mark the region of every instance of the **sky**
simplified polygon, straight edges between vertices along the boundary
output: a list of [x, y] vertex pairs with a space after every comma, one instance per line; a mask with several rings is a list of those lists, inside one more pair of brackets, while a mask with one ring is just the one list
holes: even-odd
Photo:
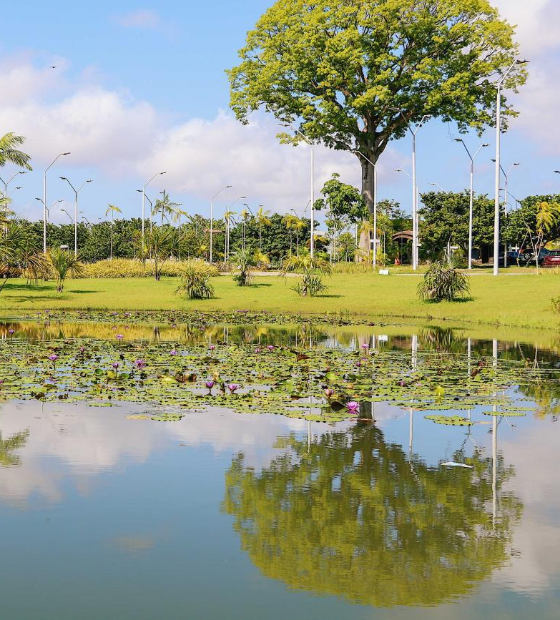
[[[0, 135], [12, 131], [27, 138], [24, 150], [32, 156], [33, 172], [16, 177], [9, 187], [13, 208], [21, 217], [42, 218], [42, 205], [34, 199], [43, 195], [43, 171], [59, 153], [70, 151], [70, 155], [60, 158], [48, 173], [48, 202], [53, 222], [70, 221], [60, 208], [73, 212], [73, 193], [60, 176], [66, 176], [77, 188], [88, 179], [94, 179], [80, 193], [80, 209], [92, 224], [104, 215], [109, 202], [121, 208], [125, 217], [141, 215], [141, 196], [137, 191], [157, 172], [167, 172], [150, 183], [146, 192], [153, 200], [163, 188], [190, 213], [208, 214], [211, 197], [226, 185], [234, 186], [220, 194], [214, 203], [217, 216], [232, 204], [248, 203], [252, 209], [260, 204], [273, 211], [303, 213], [309, 199], [309, 151], [305, 144], [296, 148], [278, 144], [276, 120], [264, 114], [256, 114], [248, 127], [240, 125], [229, 110], [229, 86], [225, 70], [235, 65], [246, 34], [273, 0], [215, 1], [169, 0], [140, 4], [133, 0], [78, 3], [73, 0], [29, 0], [24, 3], [7, 2], [2, 9], [2, 37], [0, 41]], [[518, 162], [509, 179], [509, 192], [518, 199], [530, 194], [560, 192], [560, 137], [557, 107], [560, 96], [560, 2], [556, 0], [492, 0], [503, 16], [516, 27], [522, 55], [530, 60], [530, 80], [514, 100], [520, 113], [503, 139], [502, 161], [505, 169]], [[451, 139], [458, 135], [456, 127], [434, 120], [420, 130], [417, 141], [419, 190], [461, 191], [469, 183], [469, 160], [461, 145]], [[410, 213], [412, 189], [409, 178], [395, 169], [411, 170], [411, 142], [409, 137], [391, 143], [379, 162], [379, 197], [395, 199]], [[337, 171], [345, 182], [360, 186], [360, 169], [355, 156], [316, 147], [316, 191]], [[490, 143], [477, 160], [475, 187], [477, 192], [493, 194], [494, 133], [490, 131], [481, 139], [474, 134], [464, 138], [473, 151], [483, 142]], [[6, 166], [1, 175], [6, 182], [17, 170]]]

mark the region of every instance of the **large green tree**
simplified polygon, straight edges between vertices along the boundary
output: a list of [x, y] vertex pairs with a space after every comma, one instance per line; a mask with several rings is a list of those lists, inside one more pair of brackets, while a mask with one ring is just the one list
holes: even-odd
[[[231, 86], [231, 105], [237, 117], [246, 123], [251, 112], [263, 108], [283, 123], [295, 125], [309, 140], [336, 149], [355, 152], [362, 167], [362, 192], [369, 210], [373, 211], [374, 169], [367, 159], [375, 164], [391, 140], [405, 136], [409, 124], [419, 123], [426, 114], [457, 123], [461, 132], [473, 128], [479, 131], [493, 124], [496, 94], [494, 82], [514, 62], [518, 49], [513, 37], [514, 30], [486, 0], [278, 0], [264, 14], [248, 34], [245, 47], [240, 50], [241, 63], [228, 72]], [[505, 83], [506, 88], [516, 88], [525, 81], [526, 73], [522, 65], [515, 65]], [[303, 139], [299, 133], [280, 135], [285, 142], [298, 143]], [[503, 128], [515, 110], [504, 100]], [[364, 234], [362, 246], [368, 243]]]
[[[465, 256], [468, 250], [469, 203], [470, 197], [468, 192], [457, 193], [453, 192], [429, 192], [421, 195], [422, 206], [419, 212], [421, 217], [420, 230], [421, 249], [425, 257], [433, 260], [442, 258], [445, 253], [448, 243], [454, 246], [460, 246]], [[494, 202], [485, 195], [477, 195], [473, 203], [473, 237], [474, 247], [480, 248], [483, 261], [488, 260], [489, 250], [493, 242], [494, 210]]]

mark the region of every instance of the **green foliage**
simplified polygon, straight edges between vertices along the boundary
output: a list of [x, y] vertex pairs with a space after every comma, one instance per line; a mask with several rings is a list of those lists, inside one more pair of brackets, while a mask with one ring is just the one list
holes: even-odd
[[24, 144], [26, 138], [13, 134], [15, 133], [8, 133], [1, 137], [0, 138], [0, 168], [9, 163], [16, 165], [27, 170], [31, 170], [30, 162], [30, 156], [16, 148]]
[[322, 258], [318, 257], [313, 257], [308, 253], [303, 253], [299, 255], [290, 256], [284, 260], [281, 271], [281, 275], [284, 276], [289, 273], [297, 273], [301, 274], [301, 279], [293, 288], [301, 297], [313, 297], [326, 290], [327, 288], [322, 281], [321, 275], [332, 273], [332, 268], [329, 262]]
[[468, 295], [470, 291], [470, 287], [468, 277], [455, 269], [447, 266], [439, 262], [435, 262], [425, 274], [422, 281], [418, 287], [418, 296], [424, 301], [434, 302], [447, 301], [453, 301], [460, 297], [464, 297]]
[[[451, 192], [429, 192], [422, 195], [420, 234], [422, 245], [421, 251], [424, 257], [431, 260], [438, 260], [444, 257], [448, 243], [453, 246], [459, 246], [466, 256], [468, 249], [469, 208], [470, 198], [469, 191], [459, 193]], [[485, 196], [475, 196], [473, 203], [473, 246], [481, 249], [482, 254], [486, 260], [493, 242], [494, 218], [494, 201]]]
[[315, 210], [327, 209], [329, 217], [341, 220], [346, 223], [356, 223], [366, 218], [368, 213], [365, 203], [360, 193], [355, 187], [341, 182], [339, 174], [334, 173], [329, 181], [326, 182], [321, 191], [324, 198], [315, 201]]
[[[486, 0], [277, 0], [260, 18], [239, 53], [241, 63], [228, 72], [231, 91], [230, 104], [238, 120], [246, 124], [251, 113], [262, 108], [271, 113], [283, 124], [291, 124], [302, 133], [284, 133], [279, 136], [284, 143], [298, 143], [305, 139], [331, 148], [355, 153], [362, 169], [362, 194], [371, 215], [373, 211], [374, 169], [367, 159], [375, 164], [391, 140], [404, 137], [410, 123], [419, 123], [427, 114], [447, 122], [456, 122], [461, 133], [473, 128], [479, 131], [493, 125], [496, 94], [495, 81], [512, 66], [504, 87], [515, 90], [527, 80], [524, 65], [513, 65], [518, 53], [513, 29]], [[505, 99], [503, 105], [503, 130], [507, 127], [508, 118], [517, 114]], [[362, 235], [362, 249], [368, 253], [367, 238]]]
[[154, 206], [152, 215], [155, 217], [160, 216], [161, 218], [161, 224], [163, 225], [165, 219], [169, 223], [176, 223], [180, 220], [181, 216], [186, 215], [186, 213], [178, 208], [183, 205], [171, 201], [168, 193], [164, 189], [161, 199], [157, 199]]
[[57, 292], [62, 293], [65, 281], [68, 276], [78, 277], [83, 272], [83, 266], [80, 261], [80, 257], [75, 255], [74, 252], [54, 247], [47, 253], [48, 262], [56, 280], [57, 288]]
[[[84, 265], [80, 278], [132, 278], [155, 277], [155, 261], [149, 259], [145, 261], [138, 259], [108, 259]], [[172, 260], [159, 265], [159, 272], [160, 276], [176, 277], [183, 275], [185, 269], [188, 264], [186, 261], [176, 261]], [[206, 265], [210, 276], [218, 276], [218, 271], [215, 266]]]
[[250, 252], [246, 249], [241, 249], [236, 252], [234, 256], [234, 264], [238, 272], [234, 276], [234, 280], [238, 286], [246, 286], [250, 285], [252, 277], [251, 272], [251, 268], [254, 264], [254, 260]]
[[146, 231], [145, 238], [145, 247], [146, 255], [150, 257], [154, 262], [154, 276], [156, 280], [159, 280], [162, 274], [162, 266], [167, 260], [178, 253], [180, 242], [181, 232], [176, 228], [168, 225], [162, 226], [154, 225], [151, 230]]
[[48, 277], [49, 269], [47, 261], [41, 251], [39, 242], [30, 232], [28, 228], [18, 221], [6, 221], [4, 230], [0, 236], [0, 268], [5, 279], [0, 290], [5, 286], [8, 277], [15, 275], [22, 275], [28, 279], [36, 282], [40, 278]]
[[210, 282], [211, 272], [206, 263], [196, 260], [191, 260], [186, 263], [183, 268], [183, 275], [181, 280], [181, 284], [177, 289], [176, 293], [185, 295], [190, 299], [208, 299], [214, 297], [214, 287]]

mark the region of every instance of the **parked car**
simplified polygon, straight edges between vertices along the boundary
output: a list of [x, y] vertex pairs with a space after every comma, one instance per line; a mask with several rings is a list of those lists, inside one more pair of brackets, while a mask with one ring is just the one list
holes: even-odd
[[[523, 266], [527, 265], [530, 256], [525, 253], [516, 251], [507, 251], [507, 266], [516, 266], [518, 265]], [[504, 265], [504, 253], [502, 252], [499, 256], [499, 265], [502, 266]]]
[[551, 250], [553, 251], [548, 251], [548, 253], [544, 259], [542, 263], [542, 267], [545, 268], [560, 267], [560, 250]]

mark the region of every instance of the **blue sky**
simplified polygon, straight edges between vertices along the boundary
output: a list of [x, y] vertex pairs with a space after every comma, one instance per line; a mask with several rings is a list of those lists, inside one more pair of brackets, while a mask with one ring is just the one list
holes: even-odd
[[[217, 213], [243, 194], [251, 206], [262, 204], [273, 210], [302, 212], [308, 200], [308, 154], [305, 147], [277, 146], [273, 119], [258, 115], [252, 128], [243, 128], [228, 112], [228, 84], [224, 70], [236, 63], [238, 49], [243, 45], [245, 35], [271, 0], [246, 0], [241, 4], [217, 0], [211, 3], [166, 0], [144, 5], [132, 1], [84, 3], [56, 0], [46, 3], [33, 0], [23, 3], [10, 3], [2, 10], [3, 34], [0, 46], [0, 132], [15, 131], [28, 137], [26, 148], [33, 157], [34, 172], [16, 179], [23, 189], [12, 193], [16, 212], [38, 218], [40, 204], [33, 199], [42, 195], [42, 170], [60, 151], [73, 151], [50, 171], [48, 202], [72, 199], [68, 188], [58, 177], [65, 174], [77, 185], [89, 177], [95, 181], [82, 192], [81, 207], [90, 221], [102, 216], [109, 201], [121, 207], [125, 215], [139, 215], [140, 196], [134, 191], [161, 169], [168, 172], [149, 187], [153, 198], [164, 187], [190, 211], [208, 212], [209, 197], [226, 183], [235, 185], [217, 200]], [[517, 102], [523, 114], [503, 140], [503, 166], [520, 161], [509, 182], [512, 194], [520, 198], [528, 194], [560, 190], [560, 176], [552, 172], [560, 167], [560, 135], [554, 111], [560, 97], [555, 68], [560, 58], [560, 9], [554, 0], [534, 0], [529, 8], [519, 0], [494, 0], [511, 23], [518, 23], [523, 55], [530, 57], [532, 78]], [[468, 160], [461, 146], [452, 141], [456, 128], [433, 121], [419, 133], [418, 147], [420, 191], [431, 189], [434, 182], [449, 190], [460, 190], [468, 184]], [[411, 190], [408, 177], [394, 172], [395, 167], [410, 170], [410, 139], [393, 143], [380, 162], [380, 197], [396, 198], [409, 211]], [[317, 188], [336, 170], [348, 182], [359, 184], [359, 169], [353, 156], [317, 149]], [[483, 138], [492, 145], [481, 154], [475, 182], [479, 191], [492, 193], [493, 132]], [[481, 142], [475, 135], [465, 138], [473, 149]], [[65, 217], [56, 207], [52, 219], [62, 222]]]

